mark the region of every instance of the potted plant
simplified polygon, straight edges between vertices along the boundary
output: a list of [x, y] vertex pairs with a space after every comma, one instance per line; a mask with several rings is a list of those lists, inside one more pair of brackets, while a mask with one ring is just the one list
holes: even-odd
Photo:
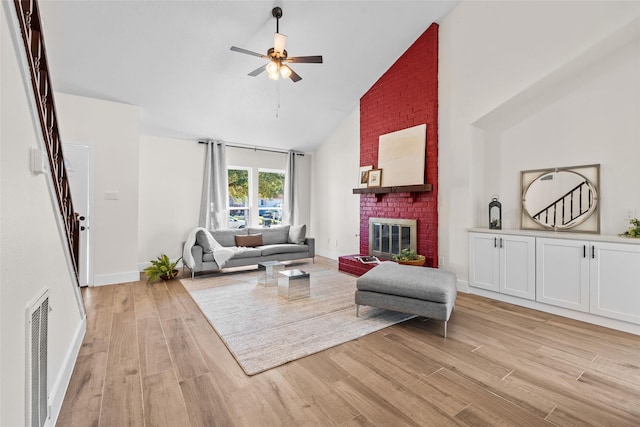
[[392, 259], [400, 264], [419, 266], [423, 266], [425, 262], [425, 256], [417, 254], [415, 250], [411, 250], [404, 247], [399, 254], [393, 256]]
[[640, 221], [636, 218], [632, 218], [629, 220], [630, 226], [626, 232], [619, 234], [620, 236], [625, 237], [640, 238]]
[[177, 275], [178, 271], [175, 267], [181, 259], [182, 257], [179, 258], [173, 263], [166, 254], [162, 254], [155, 260], [151, 260], [151, 266], [145, 268], [144, 272], [149, 282], [154, 282], [160, 280], [169, 280], [173, 278]]

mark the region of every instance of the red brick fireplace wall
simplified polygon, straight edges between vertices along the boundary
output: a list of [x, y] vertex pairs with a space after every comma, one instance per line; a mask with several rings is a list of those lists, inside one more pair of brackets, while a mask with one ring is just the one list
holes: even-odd
[[372, 194], [360, 194], [360, 252], [368, 255], [368, 240], [369, 236], [368, 221], [370, 217], [417, 219], [418, 232], [418, 252], [427, 257], [426, 266], [437, 267], [438, 253], [438, 214], [437, 210], [438, 176], [438, 25], [434, 22], [372, 87], [360, 100], [360, 166], [378, 165], [378, 139], [380, 135], [425, 123], [427, 127], [425, 183], [433, 184], [433, 191], [425, 193], [417, 193], [414, 198], [408, 193], [398, 193], [386, 194], [379, 198]]

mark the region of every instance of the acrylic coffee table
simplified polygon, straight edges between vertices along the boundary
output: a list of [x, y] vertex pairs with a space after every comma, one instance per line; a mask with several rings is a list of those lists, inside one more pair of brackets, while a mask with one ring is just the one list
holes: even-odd
[[258, 279], [258, 284], [267, 287], [272, 286], [276, 286], [278, 283], [278, 273], [284, 270], [284, 264], [278, 261], [267, 261], [258, 263], [258, 268], [259, 272]]
[[304, 271], [297, 269], [292, 270], [280, 271], [278, 279], [278, 294], [279, 296], [288, 300], [295, 300], [310, 297], [310, 274]]

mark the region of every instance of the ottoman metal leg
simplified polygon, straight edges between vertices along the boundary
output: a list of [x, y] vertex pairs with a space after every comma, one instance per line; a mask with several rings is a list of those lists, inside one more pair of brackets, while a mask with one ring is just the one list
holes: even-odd
[[356, 307], [356, 316], [359, 317], [359, 306], [361, 305], [357, 304]]

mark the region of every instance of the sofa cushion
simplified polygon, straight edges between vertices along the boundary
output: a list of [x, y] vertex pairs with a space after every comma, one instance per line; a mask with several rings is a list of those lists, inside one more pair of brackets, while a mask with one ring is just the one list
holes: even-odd
[[273, 255], [276, 254], [288, 253], [307, 252], [309, 248], [305, 245], [290, 244], [284, 243], [286, 244], [276, 244], [268, 245], [260, 247], [262, 255], [263, 256]]
[[232, 259], [250, 258], [259, 257], [260, 257], [262, 253], [261, 247], [255, 248], [251, 247], [247, 247], [246, 249], [241, 252], [235, 253]]
[[248, 233], [246, 229], [226, 229], [224, 230], [220, 230], [210, 231], [211, 234], [216, 241], [225, 247], [229, 247], [236, 246], [235, 237], [237, 235], [247, 235]]
[[289, 243], [298, 244], [304, 244], [305, 239], [306, 235], [306, 224], [291, 226], [289, 230], [288, 241]]
[[203, 253], [212, 253], [212, 249], [215, 244], [214, 239], [208, 231], [204, 230], [199, 230], [196, 234], [196, 243], [203, 248]]
[[290, 225], [286, 225], [284, 226], [275, 226], [268, 228], [249, 228], [248, 231], [249, 234], [254, 234], [261, 233], [262, 235], [264, 245], [279, 244], [284, 244], [288, 243]]
[[239, 235], [235, 235], [235, 240], [236, 246], [243, 247], [254, 247], [263, 245], [263, 241], [262, 234], [249, 234], [245, 236]]

